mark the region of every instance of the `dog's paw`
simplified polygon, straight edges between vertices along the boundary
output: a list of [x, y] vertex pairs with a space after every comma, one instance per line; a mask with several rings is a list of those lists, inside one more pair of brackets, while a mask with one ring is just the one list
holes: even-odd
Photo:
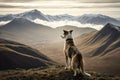
[[72, 70], [71, 66], [68, 66], [68, 69], [71, 70]]
[[77, 75], [75, 72], [73, 76], [76, 77]]
[[67, 70], [69, 68], [66, 67], [63, 69]]
[[85, 72], [84, 75], [88, 77], [91, 77], [91, 74]]

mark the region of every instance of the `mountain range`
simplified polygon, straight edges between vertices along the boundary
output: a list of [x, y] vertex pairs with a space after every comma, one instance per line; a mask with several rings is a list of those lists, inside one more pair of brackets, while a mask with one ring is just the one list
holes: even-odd
[[35, 9], [33, 10], [17, 14], [13, 14], [3, 15], [0, 16], [0, 21], [6, 21], [13, 20], [15, 18], [24, 18], [29, 20], [33, 20], [32, 21], [36, 19], [38, 19], [51, 22], [54, 21], [65, 21], [66, 20], [71, 21], [75, 21], [79, 22], [83, 24], [89, 23], [90, 24], [104, 25], [108, 23], [111, 23], [116, 25], [120, 25], [120, 21], [119, 20], [105, 15], [99, 14], [86, 14], [79, 16], [74, 16], [66, 14], [60, 15], [56, 15], [54, 16], [50, 15], [46, 15], [39, 11]]
[[96, 31], [95, 29], [91, 28], [79, 28], [75, 26], [72, 26], [68, 25], [55, 28], [51, 28], [51, 27], [40, 24], [37, 24], [27, 19], [23, 18], [16, 18], [14, 19], [10, 22], [0, 27], [0, 33], [1, 31], [0, 37], [3, 38], [11, 40], [20, 42], [25, 44], [29, 44], [33, 45], [34, 44], [40, 43], [42, 44], [47, 42], [49, 43], [51, 41], [59, 41], [61, 39], [60, 36], [62, 32], [63, 29], [70, 29], [68, 30], [72, 29], [76, 31], [74, 34], [75, 37], [79, 36], [80, 34], [87, 33], [94, 31]]

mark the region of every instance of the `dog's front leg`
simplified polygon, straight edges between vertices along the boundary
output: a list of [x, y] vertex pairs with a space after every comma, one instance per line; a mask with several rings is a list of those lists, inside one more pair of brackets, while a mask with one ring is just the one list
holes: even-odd
[[69, 56], [65, 55], [66, 63], [65, 69], [67, 69], [69, 64], [68, 63], [68, 57]]
[[68, 66], [68, 68], [71, 69], [72, 67], [71, 62], [71, 58], [69, 58], [68, 63], [69, 61]]

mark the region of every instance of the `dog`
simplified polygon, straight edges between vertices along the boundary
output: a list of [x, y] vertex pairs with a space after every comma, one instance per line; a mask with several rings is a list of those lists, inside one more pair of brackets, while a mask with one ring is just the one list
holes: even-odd
[[65, 53], [66, 65], [65, 69], [72, 69], [74, 71], [74, 75], [72, 76], [75, 76], [81, 72], [83, 75], [90, 76], [90, 74], [86, 73], [84, 69], [84, 66], [82, 54], [81, 54], [75, 45], [73, 40], [72, 35], [73, 30], [68, 30], [70, 31], [64, 30], [62, 31], [64, 32], [63, 35], [60, 36], [64, 39], [65, 39], [64, 52]]

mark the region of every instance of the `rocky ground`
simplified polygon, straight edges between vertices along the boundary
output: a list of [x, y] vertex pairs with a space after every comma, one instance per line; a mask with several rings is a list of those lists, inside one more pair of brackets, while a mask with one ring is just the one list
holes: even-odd
[[51, 66], [53, 67], [45, 68], [44, 69], [42, 68], [28, 69], [29, 70], [20, 69], [12, 70], [0, 71], [0, 80], [120, 80], [120, 76], [117, 76], [105, 74], [93, 72], [89, 71], [88, 73], [89, 73], [93, 76], [89, 77], [86, 77], [81, 75], [77, 75], [75, 78], [73, 75], [73, 71], [65, 70], [64, 67], [59, 67]]

